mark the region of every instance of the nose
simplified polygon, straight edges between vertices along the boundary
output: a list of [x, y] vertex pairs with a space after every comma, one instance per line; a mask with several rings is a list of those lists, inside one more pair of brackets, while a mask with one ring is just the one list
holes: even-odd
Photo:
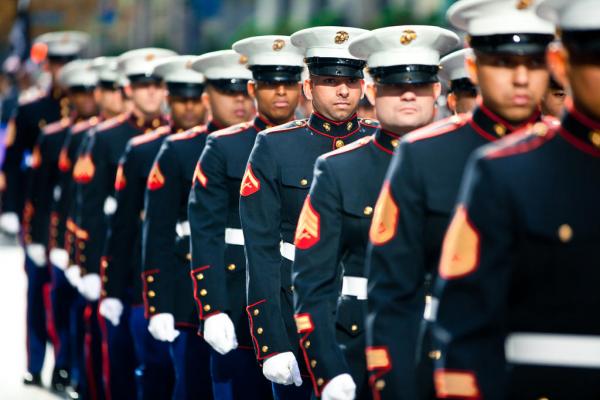
[[416, 93], [412, 90], [408, 89], [403, 91], [400, 97], [402, 101], [415, 101], [417, 96], [416, 97]]
[[276, 88], [276, 94], [281, 96], [285, 95], [286, 91], [285, 85], [283, 84], [279, 84]]
[[337, 92], [340, 97], [344, 97], [344, 98], [348, 97], [349, 93], [349, 88], [347, 84], [347, 83], [344, 82], [339, 85], [338, 84], [338, 88]]
[[522, 64], [520, 64], [516, 66], [516, 67], [513, 74], [513, 81], [515, 85], [520, 86], [527, 86], [528, 82], [529, 75], [529, 71], [526, 65]]

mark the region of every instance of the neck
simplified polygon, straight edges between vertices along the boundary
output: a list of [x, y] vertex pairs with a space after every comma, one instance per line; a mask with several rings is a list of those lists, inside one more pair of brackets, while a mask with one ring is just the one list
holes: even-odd
[[293, 120], [294, 119], [294, 115], [289, 116], [282, 118], [273, 118], [266, 115], [266, 114], [259, 111], [258, 114], [258, 118], [260, 118], [263, 122], [269, 126], [275, 126], [284, 124]]
[[599, 116], [583, 105], [575, 99], [573, 99], [573, 107], [576, 111], [576, 112], [584, 117], [588, 120], [587, 122], [597, 125], [600, 124], [600, 116]]
[[160, 111], [155, 113], [146, 113], [142, 111], [137, 107], [135, 107], [133, 111], [133, 113], [136, 117], [140, 117], [145, 119], [143, 120], [151, 120], [151, 119], [160, 117], [161, 115]]
[[350, 114], [343, 118], [335, 118], [330, 116], [325, 113], [323, 113], [316, 108], [314, 108], [314, 103], [313, 106], [313, 113], [317, 115], [318, 117], [328, 121], [336, 124], [340, 124], [348, 121], [355, 118], [356, 116], [356, 111], [351, 112]]

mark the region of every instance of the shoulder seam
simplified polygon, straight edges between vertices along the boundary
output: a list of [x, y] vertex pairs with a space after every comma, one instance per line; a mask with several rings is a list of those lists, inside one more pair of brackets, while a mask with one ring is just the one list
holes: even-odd
[[323, 155], [323, 159], [325, 159], [354, 151], [364, 147], [373, 141], [373, 136], [368, 136], [362, 138], [339, 149], [334, 150]]
[[407, 143], [412, 143], [430, 138], [437, 137], [451, 132], [467, 124], [468, 120], [467, 116], [463, 114], [464, 115], [457, 115], [446, 118], [432, 123], [407, 134], [404, 139]]

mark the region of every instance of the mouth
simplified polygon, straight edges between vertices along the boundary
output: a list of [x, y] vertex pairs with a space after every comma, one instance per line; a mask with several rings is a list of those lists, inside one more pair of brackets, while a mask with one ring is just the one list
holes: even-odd
[[512, 97], [512, 101], [513, 105], [520, 106], [524, 106], [529, 104], [530, 102], [530, 96], [522, 94], [517, 94]]
[[244, 109], [237, 109], [235, 110], [234, 111], [234, 115], [237, 117], [244, 117], [246, 113]]
[[277, 101], [272, 104], [277, 108], [287, 108], [289, 106], [289, 102], [285, 101]]
[[416, 113], [417, 111], [417, 109], [413, 107], [403, 107], [399, 109], [400, 114], [401, 113], [407, 114]]

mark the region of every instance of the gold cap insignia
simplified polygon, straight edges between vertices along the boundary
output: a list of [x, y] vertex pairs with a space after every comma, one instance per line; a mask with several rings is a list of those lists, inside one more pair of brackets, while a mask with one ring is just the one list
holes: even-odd
[[533, 0], [518, 0], [516, 6], [517, 9], [519, 10], [523, 10], [529, 8], [533, 4]]
[[145, 60], [149, 62], [155, 59], [156, 55], [152, 53], [148, 53], [145, 58]]
[[400, 37], [400, 43], [403, 45], [407, 45], [409, 44], [417, 38], [417, 33], [413, 30], [408, 29], [403, 31]]
[[248, 57], [244, 55], [241, 55], [239, 59], [239, 63], [242, 64], [246, 64], [248, 61]]
[[192, 60], [188, 60], [185, 65], [185, 68], [188, 69], [192, 69], [193, 62]]
[[285, 45], [285, 41], [281, 39], [277, 39], [273, 42], [272, 49], [275, 51], [279, 51], [283, 49]]
[[347, 32], [343, 31], [338, 31], [335, 36], [334, 40], [336, 44], [340, 45], [344, 43], [349, 39], [349, 35]]

